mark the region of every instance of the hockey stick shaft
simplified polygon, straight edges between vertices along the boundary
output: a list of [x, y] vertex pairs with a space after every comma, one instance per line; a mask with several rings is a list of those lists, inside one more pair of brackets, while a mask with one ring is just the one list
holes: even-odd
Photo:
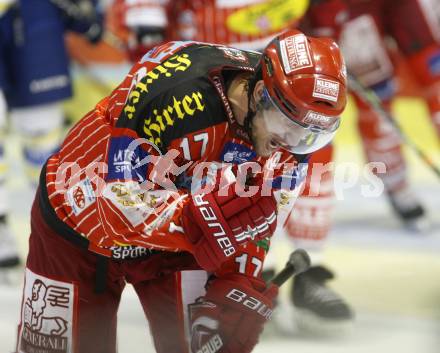
[[298, 249], [291, 253], [288, 261], [285, 266], [270, 282], [271, 283], [277, 285], [278, 287], [284, 284], [289, 278], [305, 271], [310, 267], [311, 263], [310, 258], [306, 251], [302, 249]]
[[407, 137], [396, 120], [393, 117], [390, 112], [389, 112], [383, 107], [382, 102], [375, 92], [363, 86], [359, 81], [359, 80], [352, 75], [348, 75], [348, 79], [349, 87], [358, 97], [372, 108], [377, 114], [385, 119], [393, 126], [399, 135], [400, 139], [404, 143], [410, 148], [418, 155], [420, 159], [424, 161], [427, 166], [440, 178], [440, 169], [428, 155], [423, 151], [411, 140]]

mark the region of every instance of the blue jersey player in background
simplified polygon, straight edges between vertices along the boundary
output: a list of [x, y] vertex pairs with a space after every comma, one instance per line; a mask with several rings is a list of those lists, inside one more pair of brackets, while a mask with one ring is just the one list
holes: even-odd
[[75, 31], [83, 34], [92, 42], [98, 42], [102, 32], [102, 17], [96, 0], [0, 0], [0, 271], [15, 266], [20, 262], [14, 239], [10, 230], [7, 219], [9, 199], [6, 190], [6, 185], [7, 173], [5, 157], [5, 139], [8, 117], [11, 126], [18, 135], [20, 140], [25, 172], [31, 185], [36, 185], [40, 168], [46, 160], [58, 147], [62, 137], [64, 117], [62, 102], [73, 95], [69, 68], [69, 60], [64, 41], [65, 31]]

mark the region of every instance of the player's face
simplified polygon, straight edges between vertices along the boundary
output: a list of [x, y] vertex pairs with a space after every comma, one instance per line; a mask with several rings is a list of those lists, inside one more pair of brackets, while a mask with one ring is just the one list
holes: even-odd
[[256, 108], [256, 114], [253, 120], [252, 131], [252, 136], [256, 152], [261, 156], [267, 157], [278, 149], [283, 149], [292, 153], [303, 154], [309, 154], [321, 148], [330, 143], [334, 136], [339, 125], [339, 119], [331, 129], [325, 130], [318, 126], [301, 123], [286, 116], [271, 99], [266, 89], [262, 88], [260, 98]]
[[272, 108], [268, 109], [258, 109], [252, 123], [252, 132], [255, 151], [260, 156], [265, 157], [269, 157], [272, 153], [281, 148], [288, 150], [291, 150], [292, 146], [297, 146], [308, 135], [307, 131], [286, 119], [279, 110]]

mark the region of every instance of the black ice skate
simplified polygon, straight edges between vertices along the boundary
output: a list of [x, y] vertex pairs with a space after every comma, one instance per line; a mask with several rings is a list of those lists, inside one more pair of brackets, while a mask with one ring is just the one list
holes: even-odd
[[354, 315], [348, 304], [336, 293], [333, 290], [326, 286], [326, 282], [334, 277], [333, 273], [322, 266], [315, 266], [301, 274], [297, 275], [292, 285], [291, 299], [295, 309], [295, 318], [298, 328], [304, 332], [312, 334], [335, 334], [339, 331], [344, 332], [352, 325]]
[[420, 232], [428, 231], [430, 225], [424, 208], [416, 197], [412, 193], [407, 187], [405, 189], [394, 192], [389, 192], [388, 195], [392, 208], [394, 212], [409, 230]]

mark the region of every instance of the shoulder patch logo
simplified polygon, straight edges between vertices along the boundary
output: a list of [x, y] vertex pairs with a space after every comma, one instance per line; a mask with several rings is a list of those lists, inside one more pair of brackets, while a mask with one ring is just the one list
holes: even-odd
[[108, 171], [107, 180], [113, 180], [117, 179], [128, 180], [135, 180], [140, 182], [144, 182], [147, 171], [149, 159], [147, 158], [149, 155], [141, 146], [134, 138], [127, 136], [118, 136], [110, 138], [108, 160]]

